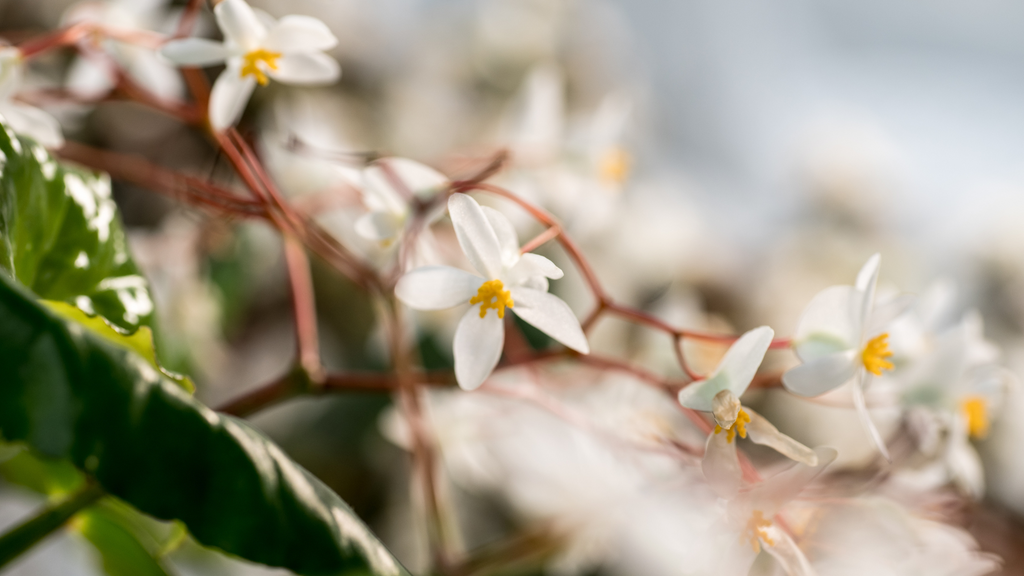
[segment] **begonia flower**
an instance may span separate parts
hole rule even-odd
[[[449,198],[448,208],[458,241],[477,274],[446,266],[432,266],[417,268],[404,275],[395,286],[396,297],[411,308],[422,310],[440,310],[466,303],[472,305],[459,322],[454,337],[453,350],[456,379],[463,389],[472,390],[480,386],[498,364],[504,344],[503,320],[506,309],[512,310],[523,320],[570,348],[584,354],[589,353],[589,346],[578,320],[565,302],[548,292],[548,280],[563,277],[563,271],[545,257],[531,253],[521,254],[518,239],[511,222],[496,210],[481,206],[467,195],[456,193]]]
[[[299,15],[288,15],[277,21],[261,16],[242,0],[223,0],[214,9],[216,20],[225,37],[223,42],[197,38],[175,39],[164,46],[162,54],[180,66],[206,66],[226,62],[227,68],[216,80],[211,92],[209,110],[211,126],[218,131],[228,128],[238,120],[257,84],[266,86],[270,79],[292,85],[321,85],[336,81],[341,72],[337,61],[322,52],[337,45],[337,40],[326,25],[316,18]]]
[[[782,380],[786,389],[800,396],[811,397],[823,394],[851,381],[853,401],[865,427],[885,458],[889,459],[888,451],[867,410],[865,392],[871,375],[879,376],[895,367],[890,360],[893,354],[889,347],[888,334],[882,330],[905,308],[905,299],[897,299],[883,307],[875,307],[875,295],[880,259],[880,254],[874,254],[859,272],[854,286],[843,285],[829,287],[817,294],[806,307],[799,321],[792,346],[802,363],[784,373]]]
[[[678,398],[681,405],[694,410],[711,412],[716,422],[714,432],[709,435],[705,453],[704,470],[709,479],[722,477],[721,468],[732,466],[736,458],[734,438],[738,436],[772,448],[791,459],[812,466],[817,463],[814,451],[780,432],[766,419],[751,409],[742,406],[739,399],[749,386],[774,336],[774,331],[769,327],[763,326],[747,332],[732,344],[713,373],[705,379],[693,383],[679,391]]]
[[[957,324],[934,336],[932,349],[907,369],[908,374],[900,380],[904,383],[903,403],[912,408],[924,408],[932,417],[935,427],[946,430],[946,443],[939,455],[949,478],[966,493],[979,499],[984,493],[984,474],[981,459],[969,440],[983,440],[989,432],[992,416],[1004,395],[1007,375],[996,363],[999,353],[996,347],[984,339],[981,316],[974,312],[968,314]]]

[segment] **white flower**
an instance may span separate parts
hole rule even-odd
[[[13,100],[22,83],[24,62],[20,50],[13,47],[1,47],[0,52],[0,114],[12,131],[32,138],[47,148],[60,148],[65,143],[59,122],[49,114],[40,109]]]
[[[448,207],[460,246],[479,275],[446,266],[433,266],[414,269],[401,278],[396,287],[396,296],[411,308],[422,310],[440,310],[466,303],[473,305],[464,315],[455,332],[453,348],[456,378],[462,389],[471,390],[481,385],[498,363],[504,344],[503,320],[506,306],[523,319],[563,344],[581,353],[589,353],[589,347],[578,321],[568,306],[560,299],[548,293],[548,278],[559,279],[564,273],[548,259],[532,253],[520,254],[518,238],[512,224],[503,215],[492,209],[480,206],[466,194],[454,194],[449,198]]]
[[[740,479],[732,473],[738,468],[734,436],[749,437],[753,442],[771,447],[791,459],[813,466],[817,463],[814,451],[781,433],[766,419],[750,409],[742,407],[739,398],[749,386],[774,336],[771,327],[763,326],[744,333],[728,350],[717,368],[708,378],[691,384],[678,392],[679,403],[688,408],[712,413],[716,422],[715,431],[708,437],[703,466],[705,474],[712,484]]]
[[[881,330],[905,308],[906,300],[898,297],[886,306],[873,311],[880,256],[875,253],[858,273],[855,286],[832,286],[822,291],[813,298],[801,316],[793,343],[794,350],[803,363],[787,371],[782,378],[786,388],[797,395],[809,397],[821,395],[855,379],[852,390],[854,404],[864,424],[883,456],[889,459],[888,451],[867,410],[864,393],[871,373],[880,377],[885,370],[893,370],[887,334]]]
[[[835,459],[837,453],[833,448],[824,447],[814,450],[816,466],[799,463],[745,491],[718,492],[728,501],[722,521],[710,529],[732,535],[730,549],[719,551],[731,569],[728,574],[747,574],[757,555],[762,549],[769,553],[778,563],[784,573],[790,576],[811,576],[816,574],[805,555],[786,530],[781,527],[775,520],[786,505],[791,501]],[[731,470],[733,477],[713,488],[725,486],[738,486],[742,481],[740,470],[737,466]]]
[[[86,0],[69,7],[62,16],[61,26],[67,26],[83,22],[100,23],[106,27],[127,30],[148,30],[169,32],[175,23],[168,13],[166,0]],[[102,47],[135,81],[158,97],[170,100],[181,96],[183,85],[178,73],[163,57],[149,49],[109,39],[100,39],[90,36],[80,44],[83,48]],[[86,56],[76,58],[71,65],[65,83],[70,91],[84,98],[97,98],[109,92],[114,87],[115,79],[113,70],[92,58]]]
[[[286,84],[310,85],[334,82],[340,75],[340,67],[334,59],[322,52],[337,45],[337,40],[324,23],[312,17],[297,15],[286,16],[278,21],[262,17],[242,0],[222,0],[214,10],[217,22],[225,38],[223,43],[197,38],[189,38],[167,42],[161,53],[180,66],[207,66],[226,61],[227,67],[214,84],[211,94],[209,111],[211,126],[218,131],[231,126],[240,116],[257,84],[266,85],[270,78]]]
[[[1004,371],[996,364],[998,349],[983,338],[982,318],[975,311],[966,315],[960,323],[934,336],[932,350],[907,368],[903,400],[908,406],[926,408],[932,415],[935,426],[947,432],[945,448],[939,453],[949,477],[965,492],[975,497],[982,497],[984,490],[984,476],[981,460],[969,440],[986,438],[991,424],[991,415],[1001,403],[1006,385]]]
[[[380,160],[363,170],[361,191],[364,203],[370,212],[357,219],[355,230],[361,237],[390,246],[402,233],[415,203],[425,204],[431,202],[439,192],[447,189],[450,183],[444,175],[429,167],[414,161],[402,158],[389,158]],[[443,210],[436,210],[428,215],[428,224],[443,214]]]

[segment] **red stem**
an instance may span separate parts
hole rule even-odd
[[[556,225],[548,228],[543,232],[539,234],[521,247],[520,254],[525,254],[533,251],[549,241],[559,236],[562,232],[561,227]]]
[[[177,28],[174,34],[174,38],[182,38],[191,35],[198,17],[199,12],[205,0],[189,0],[183,12]]]
[[[303,247],[294,237],[285,235],[284,240],[284,253],[291,286],[297,338],[297,356],[299,363],[314,383],[323,382],[324,374],[320,354],[314,289],[307,256]]]

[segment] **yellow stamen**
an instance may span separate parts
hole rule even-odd
[[[734,424],[725,430],[727,434],[727,443],[731,443],[737,434],[742,438],[747,438],[746,424],[750,422],[750,415],[740,408],[735,421]],[[714,431],[715,435],[723,431],[722,426],[716,424]]]
[[[966,420],[969,433],[972,438],[979,439],[983,438],[987,435],[989,428],[989,420],[987,412],[987,403],[985,398],[980,396],[969,396],[964,398],[960,402],[960,408]]]
[[[268,85],[269,79],[266,73],[259,63],[263,63],[271,70],[278,70],[277,59],[281,57],[281,53],[272,52],[261,48],[247,53],[243,56],[244,63],[240,72],[241,77],[254,76],[260,85]]]
[[[601,157],[598,168],[599,176],[604,182],[612,184],[622,184],[627,178],[630,172],[631,166],[631,158],[628,152],[619,147],[614,147],[606,151]]]
[[[886,359],[893,356],[888,344],[888,334],[884,333],[868,341],[862,353],[862,361],[865,367],[868,371],[876,376],[881,376],[883,370],[894,370],[894,364]]]
[[[764,541],[767,545],[771,546],[775,545],[774,541],[768,535],[767,529],[772,526],[771,520],[765,518],[760,510],[755,510],[747,523],[745,532],[748,537],[754,552],[756,553],[760,552],[760,544],[759,539]]]
[[[514,303],[511,297],[510,291],[504,289],[502,281],[495,279],[482,284],[478,290],[478,294],[470,299],[470,304],[480,304],[480,318],[484,318],[488,309],[495,309],[499,318],[504,319],[505,307],[513,307]]]

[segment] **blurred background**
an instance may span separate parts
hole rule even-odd
[[[512,165],[498,180],[563,217],[615,297],[690,326],[737,332],[768,323],[781,335],[791,334],[806,302],[825,285],[849,282],[869,254],[883,253],[882,284],[921,294],[939,277],[955,284],[958,306],[982,311],[986,335],[1002,346],[1004,365],[1024,375],[1024,30],[1024,4],[1007,0],[817,0],[673,0],[252,0],[273,16],[302,12],[326,21],[341,43],[332,52],[344,74],[338,85],[310,90],[276,86],[258,92],[242,122],[282,187],[297,204],[316,205],[325,191],[344,187],[347,165],[331,152],[375,150],[424,162],[454,177],[469,159],[511,149]],[[152,284],[158,307],[160,350],[167,366],[193,375],[202,400],[213,407],[286,371],[294,350],[289,295],[278,239],[269,228],[215,219],[139,188],[115,183],[115,195],[131,237],[133,253]],[[253,422],[351,504],[403,560],[415,564],[419,544],[410,541],[408,457],[380,432],[391,401],[386,395],[358,395],[295,401],[258,415]],[[231,172],[200,134],[134,104],[114,101],[91,106],[44,98],[39,102],[60,118],[69,139],[144,155],[161,164],[227,183]],[[987,500],[960,520],[986,549],[1004,555],[1006,574],[1024,573],[1021,520],[1024,510],[1024,465],[1014,459],[1022,426],[1005,417],[979,447],[986,465]],[[336,273],[313,262],[325,360],[332,369],[380,369],[386,365],[367,298]],[[18,575],[103,573],[87,545],[70,532],[53,538],[8,571]],[[61,25],[74,3],[62,0],[0,0],[0,35],[13,43]],[[31,67],[33,86],[87,95],[95,86],[67,50],[44,58]],[[500,499],[469,495],[474,544],[505,534],[522,519]],[[175,552],[168,560],[178,574],[274,574],[191,546]],[[182,2],[121,0],[150,29],[171,31]],[[15,486],[0,484],[0,528],[12,525],[41,501]],[[607,326],[594,335],[596,348],[637,350],[645,345],[638,334]],[[339,193],[322,216],[325,225],[350,223],[359,200]],[[421,342],[427,363],[450,365],[447,336]],[[557,290],[581,314],[590,302],[571,276]],[[180,96],[180,85],[154,81],[169,99]],[[200,35],[218,34],[207,9]],[[764,410],[788,410],[768,392]],[[778,427],[801,438],[800,426]]]

